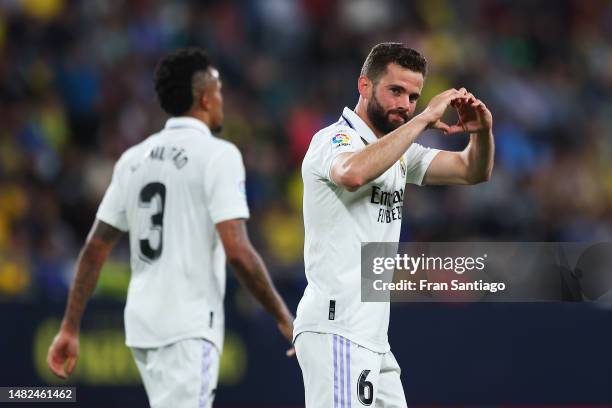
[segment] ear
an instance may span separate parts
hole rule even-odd
[[[371,80],[365,76],[360,76],[358,79],[358,90],[361,97],[365,99],[370,99],[372,94],[373,88],[373,84]]]
[[[209,105],[210,101],[207,92],[204,91],[200,93],[200,94],[197,101],[197,106],[201,109],[205,111],[209,111]]]

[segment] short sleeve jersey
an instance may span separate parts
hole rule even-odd
[[[364,121],[351,109],[345,108],[338,122],[321,130],[314,135],[302,165],[302,174],[304,186],[303,206],[305,231],[305,271],[308,283],[298,307],[294,331],[294,338],[302,332],[307,331],[330,333],[341,335],[362,346],[381,353],[389,350],[387,334],[390,308],[389,302],[362,302],[360,288],[361,271],[360,266],[362,242],[398,242],[400,234],[402,209],[406,182],[421,185],[428,167],[438,151],[413,143],[400,159],[379,177],[353,192],[336,185],[329,176],[334,159],[341,153],[358,151],[371,143],[376,143],[377,138]]]
[[[240,152],[232,143],[214,137],[204,123],[194,118],[180,117],[168,120],[163,130],[125,152],[115,166],[112,179],[97,212],[98,219],[123,231],[129,231],[131,258],[131,275],[125,311],[126,342],[128,346],[144,348],[158,347],[188,338],[206,338],[222,350],[224,323],[223,304],[226,274],[226,256],[215,225],[225,220],[249,218],[245,189],[245,172]]]

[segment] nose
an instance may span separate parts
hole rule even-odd
[[[415,107],[413,103],[411,102],[410,97],[409,95],[405,95],[397,101],[398,103],[395,109],[409,112],[413,111]]]
[[[405,103],[406,109],[410,114],[413,114],[416,109],[416,107],[417,101],[413,99],[408,98]]]
[[[392,109],[395,111],[408,113],[410,115],[414,112],[415,108],[414,104],[410,103],[402,103],[397,105]]]

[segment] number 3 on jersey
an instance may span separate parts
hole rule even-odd
[[[163,247],[163,223],[166,193],[166,188],[164,184],[157,182],[153,182],[144,186],[139,195],[139,210],[145,210],[150,216],[150,222],[147,229],[140,231],[139,240],[140,258],[146,262],[151,262],[156,260],[161,256]]]

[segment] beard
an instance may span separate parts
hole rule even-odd
[[[222,133],[221,132],[223,128],[223,118],[215,118],[209,126],[211,133],[216,134]]]
[[[404,110],[393,110],[385,111],[384,107],[380,103],[376,97],[375,91],[367,105],[366,110],[368,118],[376,130],[384,134],[390,133],[397,128],[407,122],[410,118],[409,114]],[[400,121],[392,120],[388,117],[392,114],[399,115],[404,121]]]

